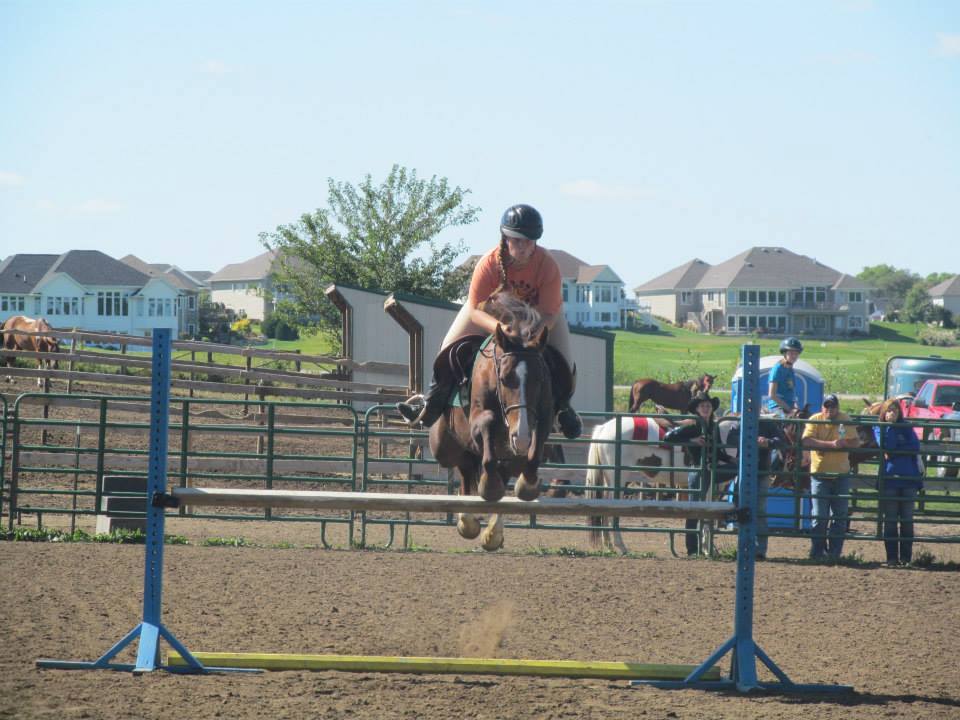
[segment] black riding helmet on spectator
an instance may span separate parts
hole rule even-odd
[[[803,353],[803,346],[800,340],[795,337],[786,337],[780,344],[779,349],[781,354],[791,350],[797,351],[799,353]]]

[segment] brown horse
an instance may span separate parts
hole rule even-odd
[[[672,383],[663,383],[654,379],[646,378],[636,380],[631,387],[629,408],[628,412],[635,414],[639,412],[640,406],[649,399],[658,405],[685,413],[692,396],[698,392],[709,393],[715,379],[715,375],[704,374],[698,379],[694,379]]]
[[[37,352],[42,353],[60,353],[60,348],[58,339],[52,335],[22,334],[14,331],[21,331],[27,333],[47,333],[54,330],[44,318],[35,319],[20,315],[16,315],[7,319],[0,328],[0,335],[2,335],[2,346],[5,350]],[[38,358],[38,368],[57,368],[57,360],[48,358]],[[7,367],[12,367],[14,363],[14,356],[6,355],[3,359]]]
[[[535,333],[531,329],[541,325],[537,315],[530,326],[511,323],[513,334],[507,335],[500,324],[485,348],[478,355],[472,368],[469,410],[450,407],[430,429],[430,448],[440,465],[448,468],[457,467],[461,478],[460,495],[480,494],[487,501],[500,500],[505,494],[509,478],[517,477],[515,495],[523,500],[535,500],[540,493],[538,471],[543,455],[544,444],[551,430],[554,414],[551,378],[544,356],[548,331],[542,325]],[[496,550],[503,545],[503,524],[499,515],[491,515],[481,541],[485,550]],[[474,516],[464,513],[458,516],[458,533],[466,539],[476,538],[480,533],[480,523]]]

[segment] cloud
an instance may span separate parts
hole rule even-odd
[[[91,199],[75,205],[72,209],[81,214],[110,214],[118,212],[123,209],[123,205],[117,201],[106,199]]]
[[[562,184],[560,188],[561,193],[568,196],[586,199],[621,200],[626,200],[652,197],[652,193],[644,188],[637,186],[607,185],[594,180],[582,179]]]
[[[938,54],[948,57],[956,57],[960,56],[960,33],[937,33]]]
[[[203,73],[217,76],[224,75],[231,72],[232,68],[228,67],[227,64],[220,60],[216,59],[208,59],[201,64],[200,69]]]
[[[6,171],[0,171],[0,187],[17,187],[25,185],[25,178],[17,173]]]

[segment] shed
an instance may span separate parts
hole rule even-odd
[[[824,393],[824,380],[821,374],[808,362],[798,359],[794,365],[794,370],[796,378],[796,400],[801,409],[806,403],[812,413],[818,411],[822,404]],[[768,355],[760,358],[759,367],[759,382],[763,405],[768,400],[769,375],[774,365],[781,360],[781,355]],[[738,367],[731,380],[731,408],[737,408],[742,385],[742,367]]]

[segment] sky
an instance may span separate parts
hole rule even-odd
[[[199,2],[0,0],[0,255],[97,249],[118,258],[131,252],[146,261],[211,272],[264,252],[258,236],[326,205],[328,178],[357,184],[367,175],[382,181],[395,163],[468,190],[467,202],[481,209],[476,224],[447,230],[438,240],[466,243],[466,253],[481,253],[497,243],[500,213],[512,203],[531,203],[544,215],[544,246],[566,250],[589,264],[608,264],[631,288],[694,258],[717,264],[753,246],[782,246],[850,274],[882,262],[918,273],[960,272],[960,1],[885,0],[552,2],[499,1]]]

